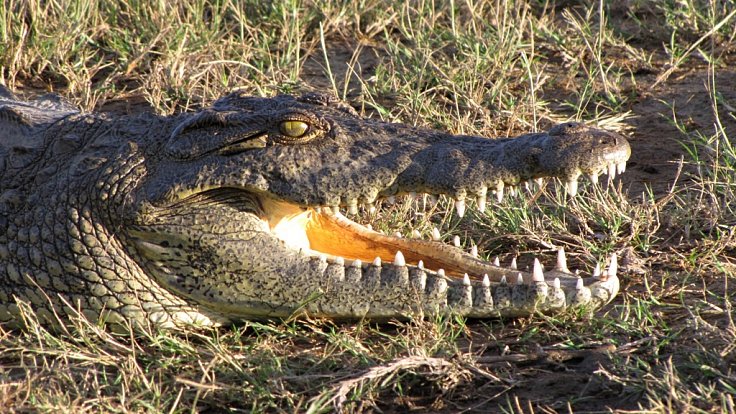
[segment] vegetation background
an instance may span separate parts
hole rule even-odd
[[[587,271],[612,251],[622,255],[622,294],[599,313],[480,321],[448,317],[378,325],[367,322],[340,324],[319,320],[248,322],[230,328],[115,334],[84,320],[65,333],[49,333],[29,319],[29,330],[0,329],[0,411],[7,412],[407,412],[733,412],[736,392],[736,329],[732,305],[736,283],[736,170],[736,3],[716,0],[613,1],[455,0],[375,0],[333,1],[189,0],[183,1],[3,0],[0,10],[0,81],[26,97],[54,91],[88,111],[172,113],[200,108],[236,86],[259,96],[315,90],[334,92],[368,116],[470,134],[503,136],[547,128],[568,118],[623,132],[631,139],[633,151],[628,170],[617,183],[585,188],[571,201],[554,185],[534,196],[518,194],[483,212],[473,211],[460,221],[445,200],[428,212],[405,200],[360,220],[382,229],[407,233],[416,228],[425,235],[437,224],[448,241],[458,234],[466,248],[472,239],[486,258],[499,255],[506,264],[516,254],[527,265],[533,253],[552,263],[556,247],[565,246],[575,266]]]

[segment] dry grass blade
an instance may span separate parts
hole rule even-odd
[[[660,84],[668,79],[671,74],[681,66],[682,62],[698,48],[703,42],[711,37],[730,21],[736,14],[736,9],[734,9],[720,21],[716,24],[706,33],[689,46],[687,50],[678,57],[665,71],[658,75],[656,81],[652,84],[650,88],[654,89]]]
[[[456,383],[462,376],[467,376],[467,372],[455,363],[442,358],[435,358],[419,356],[411,356],[394,360],[382,365],[371,367],[353,378],[343,380],[333,386],[329,393],[334,395],[327,401],[341,411],[349,400],[349,394],[357,389],[371,383],[382,386],[386,385],[398,374],[405,371],[428,370],[424,375],[442,377],[445,382]]]

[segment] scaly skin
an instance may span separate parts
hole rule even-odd
[[[446,133],[360,118],[351,108],[326,96],[257,98],[235,93],[218,100],[211,109],[168,117],[147,114],[115,118],[97,114],[81,114],[52,96],[22,103],[0,87],[0,265],[0,322],[21,324],[19,301],[28,303],[43,322],[64,323],[68,315],[80,312],[91,319],[117,323],[173,325],[180,323],[220,324],[245,318],[284,317],[297,313],[334,318],[390,318],[449,311],[474,317],[526,315],[535,311],[554,312],[579,304],[596,307],[608,302],[618,291],[615,256],[607,272],[583,279],[567,271],[562,252],[555,270],[543,272],[537,261],[531,275],[483,261],[473,255],[434,241],[404,239],[381,235],[343,217],[336,206],[355,212],[360,204],[371,208],[375,200],[407,193],[448,194],[456,199],[457,214],[463,215],[471,198],[483,209],[488,196],[502,197],[504,187],[543,177],[561,177],[574,196],[579,174],[597,178],[600,172],[622,170],[630,153],[628,142],[619,135],[576,124],[557,125],[548,132],[494,140]]]

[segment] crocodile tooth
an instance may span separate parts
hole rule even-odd
[[[611,290],[611,297],[615,296],[619,289],[619,284],[620,282],[617,275],[609,275],[606,281],[601,283],[601,286]]]
[[[500,284],[496,288],[493,294],[493,300],[495,305],[498,309],[502,309],[507,308],[511,306],[512,294],[511,290],[508,286],[505,275],[501,279]]]
[[[496,256],[493,261],[493,265],[497,267],[500,267],[500,260],[498,256]]]
[[[518,273],[517,277],[517,281],[516,284],[518,285],[522,285],[524,284],[523,277],[522,273]]]
[[[617,173],[620,174],[624,173],[626,169],[626,162],[624,161],[622,162],[621,162],[616,165]]]
[[[617,275],[618,265],[617,261],[618,261],[616,252],[615,254],[614,252],[611,256],[609,267],[607,273],[608,277]]]
[[[382,263],[381,257],[377,256],[372,263],[373,266],[377,267],[381,267]]]
[[[511,269],[516,270],[518,269],[517,262],[517,261],[516,257],[513,257],[510,266]]]
[[[599,263],[597,263],[593,271],[592,276],[594,278],[600,278],[601,276],[601,264]]]
[[[620,286],[619,278],[616,276],[615,271],[616,263],[614,266],[614,273],[607,275],[606,280],[592,285],[590,289],[591,296],[591,300],[600,305],[610,302],[615,297],[619,290]]]
[[[335,259],[334,264],[328,265],[326,269],[327,274],[328,278],[332,280],[337,282],[341,282],[345,281],[346,277],[346,269],[344,265],[344,260],[340,261],[341,257]],[[357,273],[355,272],[351,272],[352,274]]]
[[[460,297],[458,297],[456,302],[457,306],[463,308],[467,308],[472,306],[473,302],[473,291],[468,274],[466,273],[463,278],[462,285],[463,287],[460,293]]]
[[[335,258],[335,264],[337,264],[343,266],[344,266],[345,262],[345,259],[343,257],[339,256]]]
[[[445,296],[446,301],[446,295],[448,288],[447,280],[444,277],[444,270],[440,269],[437,273],[438,277],[434,277],[434,285],[433,283],[434,288],[432,293],[437,296]]]
[[[479,191],[479,194],[477,198],[477,207],[479,211],[483,212],[486,210],[487,198],[487,188],[486,186],[482,186]]]
[[[435,227],[434,226],[431,232],[431,236],[432,240],[437,241],[439,241],[441,237],[439,230]]]
[[[533,181],[530,179],[529,179],[524,182],[524,186],[525,190],[529,193],[532,193],[533,191]]]
[[[523,277],[519,274],[516,285],[512,287],[511,292],[511,303],[515,308],[522,309],[528,306],[527,300],[529,296],[528,294],[529,290],[529,286],[523,283]]]
[[[588,174],[589,181],[593,184],[598,184],[599,180],[598,179],[598,173],[596,172],[590,172],[592,173]]]
[[[345,268],[345,278],[344,280],[351,284],[355,283],[359,283],[362,281],[369,283],[373,280],[377,281],[381,280],[379,275],[374,276],[369,274],[370,272],[363,274],[363,263],[360,259],[355,259],[351,265]]]
[[[616,164],[614,163],[610,163],[607,168],[608,172],[609,180],[613,180],[616,176]]]
[[[513,185],[511,185],[510,184],[508,193],[511,197],[515,197],[517,194],[517,186]]]
[[[366,227],[369,230],[373,230],[373,226],[370,224],[366,224],[365,228]]]
[[[322,262],[326,263],[327,261],[327,255],[325,254],[320,254],[319,256],[319,260]]]
[[[567,307],[567,296],[565,292],[561,289],[561,284],[559,278],[555,278],[552,284],[551,289],[548,289],[548,293],[546,303],[547,308],[551,310],[555,309],[557,310],[561,310]]]
[[[612,298],[618,293],[619,289],[620,282],[617,275],[617,267],[618,267],[616,254],[614,253],[611,258],[611,262],[608,269],[607,273],[607,277],[606,281],[601,283],[602,287],[607,289],[610,296],[609,299]]]
[[[570,273],[570,272],[567,266],[567,262],[565,252],[563,246],[558,249],[557,261],[555,269],[556,270],[561,272]]]
[[[543,271],[541,264],[537,258],[535,258],[534,261],[532,275],[532,282],[543,282],[545,281]]]
[[[453,245],[456,247],[460,247],[461,243],[460,239],[458,235],[455,235],[453,238]]]
[[[354,200],[349,200],[348,203],[347,207],[348,209],[348,213],[352,215],[356,215],[358,214],[358,210],[357,199],[352,199]]]
[[[487,205],[487,197],[485,196],[478,196],[476,200],[478,210],[481,212],[485,212]]]
[[[444,277],[445,277],[445,270],[441,268],[437,270],[437,275]]]
[[[394,237],[398,238],[402,238],[403,236],[401,232],[397,231],[394,233]]]
[[[376,214],[374,213],[378,210],[377,209],[374,203],[368,203],[367,206],[368,212],[371,214]]]
[[[478,258],[478,247],[475,245],[474,244],[471,248],[471,256],[475,258]]]
[[[543,187],[544,183],[544,178],[541,177],[533,179],[540,188]]]
[[[416,291],[417,292],[424,292],[427,285],[427,274],[423,269],[419,268],[414,268],[409,270],[410,280],[411,284]]]
[[[473,296],[472,300],[476,309],[492,310],[494,307],[493,295],[490,286],[490,281],[488,275],[484,274],[480,289],[473,289]]]
[[[569,195],[574,197],[577,193],[578,189],[578,183],[577,178],[572,178],[566,182],[565,186],[566,190]]]
[[[405,258],[401,252],[402,251],[397,251],[394,260],[394,266],[405,266],[406,264]]]
[[[399,266],[394,268],[391,276],[387,278],[387,281],[396,285],[401,286],[408,287],[410,278],[409,268],[405,266]]]
[[[496,196],[498,203],[502,202],[504,193],[504,183],[503,181],[499,181],[496,186]]]
[[[532,279],[530,283],[537,294],[538,298],[541,295],[546,296],[548,292],[548,285],[544,277],[543,270],[541,264],[537,266],[538,261],[536,261],[533,270],[532,275]]]
[[[417,268],[422,269],[424,269],[424,265],[423,260],[419,260],[417,264]]]
[[[574,291],[570,291],[567,296],[567,301],[571,306],[585,305],[591,302],[592,296],[591,289],[585,286],[582,277],[577,279],[576,287]]]
[[[461,218],[464,216],[466,207],[465,200],[463,199],[461,200],[456,200],[455,203],[455,208],[458,216]]]
[[[314,207],[314,211],[318,214],[320,214],[322,211],[322,207]]]

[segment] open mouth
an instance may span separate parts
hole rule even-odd
[[[455,279],[482,280],[486,283],[491,282],[520,281],[523,276],[516,268],[515,260],[510,267],[501,267],[497,259],[492,263],[479,259],[476,246],[468,253],[457,247],[439,241],[439,234],[435,228],[430,240],[421,239],[416,232],[412,238],[386,235],[349,219],[342,214],[337,207],[308,208],[262,196],[260,200],[265,215],[264,220],[272,233],[290,247],[312,257],[319,257],[329,262],[360,267],[370,265],[379,266],[383,263],[420,268]],[[564,251],[560,249],[554,269],[543,272],[541,264],[536,260],[528,282],[538,282],[545,281],[551,285],[561,285],[573,288],[581,283],[586,285],[606,280],[607,274],[614,272],[616,264],[612,263],[610,271],[596,271],[593,278],[583,279],[568,270]]]
[[[274,234],[292,248],[300,250],[303,254],[322,257],[331,262],[343,262],[348,265],[357,261],[379,265],[383,262],[404,265],[418,266],[437,271],[441,269],[447,275],[462,277],[466,273],[475,278],[482,277],[486,263],[477,258],[477,254],[467,254],[457,248],[435,241],[388,236],[353,221],[341,214],[337,208],[333,209],[329,207],[303,209],[295,205],[270,199],[266,199],[261,201],[268,214],[268,224]]]

